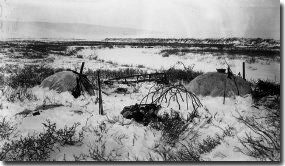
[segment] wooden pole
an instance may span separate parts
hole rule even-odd
[[[226,81],[228,80],[225,80],[224,87],[224,93],[223,100],[223,104],[225,104],[226,91]]]
[[[78,79],[77,77],[77,82],[76,91],[72,93],[74,93],[74,96],[78,96],[76,97],[80,96],[81,92],[80,88],[80,84],[82,77],[84,65],[85,62],[82,62],[81,68],[80,71]]]
[[[81,68],[80,71],[80,76],[83,72],[83,70],[85,62],[82,62]]]
[[[243,78],[245,81],[245,62],[243,62]]]
[[[103,115],[103,109],[102,98],[101,89],[100,76],[100,72],[98,69],[97,74],[98,87],[99,91],[99,115]]]

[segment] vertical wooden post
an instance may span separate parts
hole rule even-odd
[[[245,81],[245,62],[243,62],[243,78]]]
[[[225,104],[226,90],[226,81],[228,80],[225,80],[224,87],[224,91],[223,100],[223,104]]]
[[[83,72],[83,70],[85,62],[82,62],[81,68],[80,71],[80,76]]]
[[[100,72],[98,69],[97,74],[98,87],[99,91],[99,114],[102,115],[103,115],[103,107],[102,100],[101,87],[100,76]]]
[[[76,91],[72,93],[74,94],[73,95],[78,97],[79,96],[81,95],[80,83],[82,78],[83,70],[85,62],[82,62],[81,69],[80,70],[79,77],[77,79]]]

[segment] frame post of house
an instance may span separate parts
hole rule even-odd
[[[224,89],[223,100],[223,104],[225,104],[226,90],[226,79],[224,82]]]
[[[102,98],[101,87],[100,76],[100,72],[98,69],[97,74],[98,87],[99,93],[99,114],[102,115],[103,115],[103,109]]]
[[[243,78],[245,81],[245,62],[243,62]]]
[[[80,74],[84,73],[83,72],[83,70],[85,62],[82,62],[81,69],[80,70]]]

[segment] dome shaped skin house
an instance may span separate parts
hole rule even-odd
[[[230,78],[228,78],[228,74],[224,73],[211,72],[199,76],[192,80],[186,87],[189,90],[193,92],[197,95],[208,96],[214,96],[212,97],[220,96],[224,96],[224,92],[227,98],[234,95],[238,95],[243,96],[247,94],[250,94],[252,89],[249,83],[241,77],[233,76]]]
[[[54,90],[60,93],[63,92],[69,91],[73,93],[78,90],[80,91],[79,93],[83,91],[85,91],[89,94],[91,95],[95,95],[92,86],[89,82],[86,76],[82,76],[80,80],[79,78],[79,74],[75,72],[71,71],[63,71],[54,74],[48,77],[43,80],[40,86],[44,88],[48,87],[49,89]]]

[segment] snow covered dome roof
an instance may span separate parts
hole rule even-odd
[[[63,92],[70,91],[74,97],[76,97],[80,96],[81,92],[86,92],[90,95],[95,95],[93,88],[91,84],[87,78],[86,75],[81,75],[78,73],[74,71],[63,71],[54,74],[44,79],[41,84],[40,87],[46,88],[47,87],[52,90],[54,90],[60,93]]]
[[[192,91],[193,92],[197,95],[208,96],[214,96],[212,97],[220,96],[224,96],[224,92],[226,96],[227,97],[237,95],[243,96],[251,93],[251,89],[250,85],[247,81],[240,77],[233,76],[230,78],[228,78],[228,74],[222,73],[212,72],[210,72],[199,76],[194,79],[186,86],[188,90]]]

